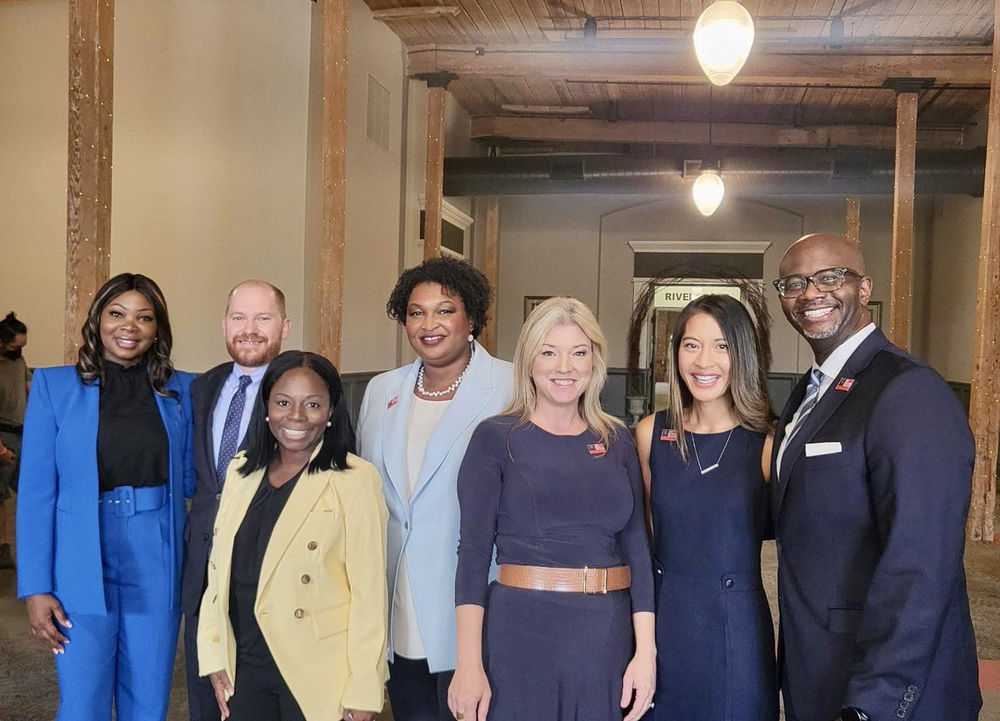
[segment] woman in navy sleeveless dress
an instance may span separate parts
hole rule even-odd
[[[637,428],[637,441],[648,498],[657,567],[657,686],[654,704],[645,721],[776,721],[778,714],[773,627],[760,573],[760,544],[770,533],[769,507],[762,454],[770,455],[769,432],[772,416],[766,390],[765,368],[760,368],[757,335],[748,312],[738,300],[718,295],[698,298],[681,311],[671,344],[671,408],[644,419]]]

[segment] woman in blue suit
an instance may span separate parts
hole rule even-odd
[[[185,496],[193,495],[194,481],[191,448],[190,374],[174,371],[171,361],[172,335],[165,301],[158,286],[145,276],[125,272],[111,279],[96,294],[85,325],[77,365],[37,370],[25,418],[17,528],[19,552],[18,596],[25,599],[32,632],[54,652],[60,689],[59,721],[109,721],[114,705],[119,721],[149,721],[166,717],[179,622],[179,586]]]
[[[402,273],[386,305],[389,316],[404,326],[410,344],[418,358],[414,363],[375,377],[366,390],[359,420],[359,454],[378,468],[389,512],[387,568],[389,599],[389,644],[390,678],[387,689],[396,721],[441,721],[453,719],[447,707],[447,692],[456,664],[456,628],[454,590],[459,534],[459,510],[456,486],[459,467],[473,431],[483,419],[499,413],[512,398],[512,365],[492,357],[475,339],[485,326],[492,293],[486,277],[466,262],[445,257],[428,260]]]

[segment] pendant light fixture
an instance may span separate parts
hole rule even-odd
[[[717,171],[712,169],[702,171],[693,186],[693,199],[698,210],[706,217],[713,215],[722,202],[725,192],[725,184]]]
[[[707,8],[698,19],[693,36],[695,48],[699,63],[711,82],[716,85],[724,86],[732,81],[743,66],[749,56],[753,43],[755,34],[753,21],[749,13],[740,3],[729,0],[720,0]]]

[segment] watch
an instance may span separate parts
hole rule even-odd
[[[862,711],[856,708],[849,707],[842,709],[840,716],[840,721],[870,721],[869,717]]]

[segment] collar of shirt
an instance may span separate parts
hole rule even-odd
[[[814,363],[812,368],[818,368],[824,375],[819,391],[819,398],[821,398],[832,383],[837,380],[845,364],[863,342],[876,328],[875,324],[871,322],[839,345],[822,364],[818,366]]]

